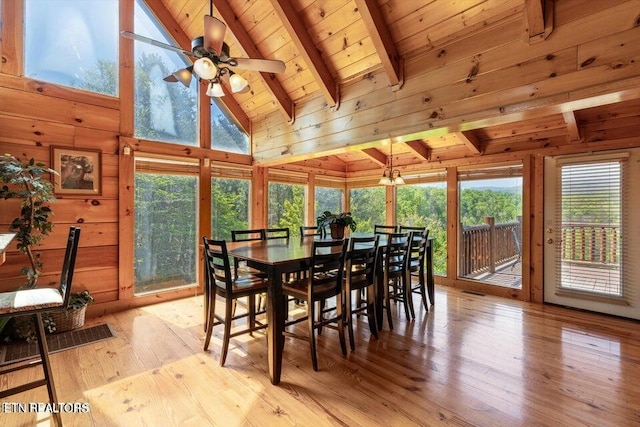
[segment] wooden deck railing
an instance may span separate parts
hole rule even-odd
[[[606,225],[594,223],[564,223],[561,231],[562,235],[561,252],[563,261],[578,262],[592,264],[600,264],[617,265],[619,262],[619,225]]]
[[[521,246],[521,221],[495,224],[495,218],[486,216],[485,223],[480,225],[466,226],[461,225],[460,252],[459,258],[460,266],[460,276],[471,276],[486,272],[494,273],[499,265],[515,260],[520,256]],[[619,265],[619,225],[605,225],[594,223],[564,223],[561,232],[561,253],[563,261],[587,264],[604,264],[612,266]]]
[[[512,222],[495,224],[495,217],[484,217],[485,224],[480,225],[466,226],[461,225],[460,252],[459,260],[460,264],[460,276],[469,276],[484,272],[495,272],[496,266],[512,260],[516,260],[520,256],[521,244],[521,220]]]

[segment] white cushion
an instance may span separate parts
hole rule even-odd
[[[23,312],[43,308],[61,307],[64,301],[58,289],[52,288],[35,288],[33,289],[28,289],[11,292],[0,293],[0,314],[15,313]]]

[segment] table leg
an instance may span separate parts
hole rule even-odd
[[[267,331],[268,347],[268,362],[270,375],[272,384],[279,384],[281,376],[283,350],[284,348],[284,338],[283,334],[285,321],[285,308],[282,290],[282,273],[279,268],[275,267],[268,270],[268,276],[269,283],[268,292],[268,304],[267,311],[268,327]]]
[[[375,303],[375,311],[377,323],[377,327],[378,331],[382,330],[383,325],[384,321],[384,276],[383,269],[384,249],[381,247],[379,247],[377,258],[376,267],[375,290],[376,294]]]
[[[426,280],[427,288],[430,304],[434,306],[435,300],[435,279],[434,275],[433,258],[434,246],[432,240],[428,240],[426,251],[426,269],[427,275]]]

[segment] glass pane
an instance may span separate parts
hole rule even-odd
[[[315,198],[314,219],[321,215],[325,211],[330,211],[333,213],[339,213],[343,211],[342,204],[343,206],[343,190],[336,188],[321,187],[315,186]]]
[[[460,232],[459,247],[459,276],[499,286],[518,288],[522,287],[521,259],[522,177],[512,177],[510,178],[480,179],[472,179],[460,182],[459,203]]]
[[[139,294],[195,284],[196,280],[196,263],[197,255],[196,248],[197,212],[197,178],[190,176],[135,173],[135,206],[134,293]]]
[[[146,139],[164,141],[194,146],[199,144],[197,131],[198,119],[197,108],[198,78],[193,78],[188,88],[179,82],[171,83],[165,82],[163,78],[190,64],[185,56],[172,51],[135,40],[134,47],[135,64],[134,68],[135,76],[135,106],[134,110],[135,120],[135,136]],[[170,45],[176,45],[140,0],[135,3],[134,22],[136,33]]]
[[[621,199],[622,177],[620,161],[564,165],[561,169],[561,227],[562,237],[560,279],[560,288],[617,296],[622,296],[620,260],[622,256],[622,242],[621,217],[622,203]]]
[[[398,225],[413,226],[426,226],[429,230],[429,236],[434,238],[433,242],[434,248],[434,273],[446,276],[447,268],[447,215],[446,192],[446,182],[433,183],[397,186],[397,195],[396,216]]]
[[[246,180],[217,178],[212,178],[212,190],[211,231],[212,238],[231,240],[231,230],[245,229],[249,229],[249,197],[250,181]]]
[[[269,187],[268,222],[268,227],[275,228],[288,227],[292,236],[299,236],[300,232],[299,228],[304,224],[305,198],[305,189],[304,185],[277,183],[270,182]]]
[[[108,0],[79,1],[75,0],[26,0],[25,5],[25,33],[24,37],[25,73],[27,77],[113,96],[118,95],[118,42],[119,16],[118,1]]]
[[[369,188],[350,189],[350,210],[357,224],[357,232],[374,232],[374,224],[386,224],[386,192],[384,187],[371,187]]]
[[[249,137],[227,112],[217,99],[212,98],[211,107],[211,130],[212,148],[217,150],[243,154],[251,154]]]

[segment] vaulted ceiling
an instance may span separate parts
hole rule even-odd
[[[629,135],[628,130],[637,128],[640,80],[635,59],[640,52],[639,5],[637,1],[540,0],[213,0],[213,14],[227,24],[226,40],[232,56],[278,59],[286,63],[286,72],[277,75],[241,70],[252,90],[243,94],[228,94],[222,99],[243,125],[252,127],[257,162],[272,165],[290,162],[299,165],[322,164],[327,168],[353,173],[382,168],[390,155],[389,145],[380,142],[389,137],[402,143],[393,145],[394,163],[405,167],[449,159],[574,143],[602,140],[605,131]],[[161,19],[183,48],[189,49],[190,39],[202,35],[204,16],[210,13],[208,0],[146,0],[153,12]],[[355,137],[343,130],[351,121],[362,129]],[[399,123],[368,130],[374,123]],[[379,106],[373,92],[384,89]],[[323,129],[312,135],[313,128]]]

